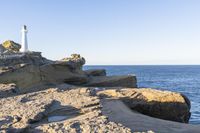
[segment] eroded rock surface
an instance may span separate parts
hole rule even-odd
[[[90,132],[120,132],[125,133],[134,132],[153,133],[153,131],[158,132],[168,133],[169,131],[173,133],[186,133],[190,131],[194,133],[198,133],[200,127],[187,124],[183,124],[179,123],[162,120],[140,114],[138,110],[130,107],[133,106],[137,106],[142,100],[143,107],[147,106],[150,108],[155,108],[154,105],[146,105],[149,102],[154,101],[163,101],[159,104],[162,108],[162,103],[172,101],[187,104],[184,99],[180,94],[176,93],[161,91],[146,89],[141,89],[125,88],[127,89],[119,88],[106,88],[106,90],[96,90],[96,88],[83,88],[62,84],[55,88],[51,88],[41,91],[33,92],[26,94],[13,95],[11,92],[7,97],[0,98],[0,128],[2,132],[34,132],[32,133],[55,132],[81,132],[85,133]],[[8,85],[4,84],[0,86],[2,91],[3,90],[9,91],[16,87],[13,83]],[[173,105],[170,109],[176,108]],[[169,111],[167,107],[165,111]],[[159,114],[163,114],[162,110]],[[173,117],[176,117],[176,112]],[[145,100],[146,104],[143,104]]]
[[[107,99],[102,99],[101,101],[103,109],[102,110],[103,115],[108,116],[109,120],[119,123],[120,123],[129,128],[135,131],[142,132],[146,132],[144,131],[150,130],[154,131],[156,133],[199,133],[200,129],[199,125],[195,125],[182,123],[164,120],[151,117],[139,113],[134,111],[129,108],[119,99],[105,98]]]
[[[152,89],[145,89],[139,88],[141,89],[114,89],[101,91],[98,93],[100,96],[111,97],[120,99],[125,103],[133,110],[141,113],[146,115],[162,119],[180,122],[184,123],[188,123],[190,116],[190,103],[188,103],[188,98],[187,100],[185,96],[182,96],[182,94],[173,92],[156,90]]]
[[[132,131],[121,124],[109,121],[106,116],[102,115],[101,110],[101,106],[99,98],[96,96],[91,95],[90,89],[86,88],[67,88],[63,89],[59,88],[51,88],[44,91],[40,91],[32,93],[26,94],[10,97],[0,99],[0,128],[2,132],[56,132],[85,132],[85,133],[94,131],[99,132],[120,132],[128,133]],[[61,117],[66,119],[55,121],[48,121],[54,119]]]
[[[129,75],[125,76],[98,76],[90,78],[89,82],[84,86],[100,87],[130,87],[134,88],[137,87],[137,83],[136,76],[132,75]]]
[[[41,53],[25,53],[25,54],[19,57],[13,58],[5,58],[1,59],[1,62],[2,66],[0,69],[0,83],[15,83],[19,88],[28,89],[33,87],[36,85],[52,83],[51,84],[63,83],[68,82],[74,84],[82,84],[86,83],[88,78],[81,69],[80,67],[80,63],[82,59],[82,57],[80,57],[80,59],[75,58],[77,59],[70,58],[73,60],[63,61],[51,61],[44,58],[39,54]],[[77,62],[77,66],[76,68],[76,64]]]
[[[53,84],[55,85],[65,83],[82,86],[100,86],[107,87],[111,86],[118,87],[136,87],[136,76],[104,76],[105,71],[99,70],[91,71],[86,72],[82,70],[82,67],[85,63],[85,59],[77,54],[72,54],[72,57],[65,58],[59,61],[52,61],[45,58],[41,56],[41,53],[37,52],[29,52],[27,53],[20,53],[12,55],[2,55],[6,57],[0,58],[0,83],[15,83],[19,88],[24,89],[24,92],[27,92],[34,87],[43,85],[44,84]]]
[[[126,133],[138,131],[152,133],[151,128],[155,131],[166,133],[169,124],[169,131],[176,132],[186,132],[191,131],[195,133],[200,130],[199,128],[191,125],[184,124],[161,120],[162,119],[180,122],[187,123],[190,117],[190,102],[188,98],[182,94],[165,91],[161,91],[149,89],[135,89],[137,86],[136,75],[114,76],[106,76],[106,72],[102,69],[96,70],[89,70],[83,71],[82,68],[85,63],[85,59],[77,54],[72,54],[71,56],[58,61],[52,61],[42,57],[40,52],[19,53],[19,47],[13,45],[5,48],[1,45],[0,46],[1,53],[0,58],[0,132],[32,132],[36,133],[41,132],[50,132],[54,133],[61,132],[115,132]],[[159,128],[155,127],[159,124]]]
[[[60,62],[64,62],[64,64],[68,64],[70,66],[74,69],[80,69],[78,70],[82,69],[82,67],[85,63],[86,62],[85,59],[78,54],[72,54],[71,57],[67,57],[62,59]]]
[[[88,69],[90,70],[85,70],[85,73],[89,76],[106,76],[106,70],[104,69]]]
[[[14,67],[21,64],[26,64],[39,66],[42,65],[52,62],[52,61],[49,60],[43,57],[42,57],[40,52],[29,52],[27,53],[23,53],[7,54],[9,53],[5,54],[2,54],[0,59],[0,66],[1,68],[6,67]]]

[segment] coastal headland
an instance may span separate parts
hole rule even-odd
[[[36,133],[41,132],[49,132],[53,133],[62,132],[81,132],[85,133],[92,132],[104,132],[127,133],[131,132],[164,133],[199,133],[200,129],[199,125],[194,125],[188,124],[191,115],[190,110],[191,106],[190,101],[186,96],[180,93],[167,91],[162,91],[149,88],[137,88],[137,79],[135,75],[127,75],[107,76],[104,69],[83,70],[82,68],[86,60],[78,54],[72,54],[71,57],[67,57],[60,60],[54,61],[45,58],[38,52],[29,51],[24,53],[19,52],[20,45],[12,41],[5,41],[0,47],[0,107],[0,132],[12,132],[16,133],[21,132],[25,133],[30,132]]]

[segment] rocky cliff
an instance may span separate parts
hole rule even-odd
[[[49,60],[41,56],[41,52],[35,52],[21,53],[15,51],[1,54],[0,63],[0,132],[54,132],[111,132],[150,132],[175,132],[179,133],[192,131],[197,133],[200,129],[196,126],[180,123],[188,123],[190,116],[190,102],[187,97],[179,93],[141,88],[137,88],[136,76],[132,75],[110,76],[106,76],[106,71],[102,69],[98,70],[82,70],[82,68],[85,63],[85,59],[78,54],[74,54],[69,57],[56,61]],[[3,47],[4,51],[8,47]],[[10,51],[14,50],[9,47]]]
[[[2,58],[0,58],[0,83],[14,83],[20,88],[26,90],[34,87],[35,86],[49,84],[55,85],[63,83],[67,83],[72,85],[89,86],[99,86],[112,87],[110,86],[119,87],[136,87],[136,76],[118,76],[94,75],[95,71],[91,72],[83,71],[82,67],[85,63],[85,59],[77,54],[72,54],[72,56],[58,61],[53,61],[45,59],[47,58],[42,57],[40,52],[27,52],[29,53],[6,54],[2,55]],[[98,71],[100,70],[95,70]]]

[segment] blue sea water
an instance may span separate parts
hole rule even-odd
[[[183,65],[178,66],[152,65],[145,65],[143,66],[85,66],[84,69],[106,69],[108,75],[119,75],[134,74],[137,76],[138,84],[139,87],[145,87],[158,89],[162,90],[166,90],[180,92],[184,94],[190,99],[192,107],[191,108],[191,112],[192,114],[190,119],[190,123],[195,124],[200,124],[200,66],[196,65],[192,66],[188,65],[183,66]]]

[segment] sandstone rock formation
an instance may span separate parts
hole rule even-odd
[[[78,68],[74,65],[72,61],[71,60],[69,64],[68,62],[53,63],[41,66],[40,69],[40,73],[42,76],[42,81],[46,82],[55,83],[67,83],[75,85],[80,85],[85,84],[88,80],[87,74],[86,76],[81,69],[79,69],[80,66],[78,64]],[[71,63],[72,65],[72,66],[70,65]]]
[[[24,53],[14,54],[15,56],[14,57],[10,57],[0,58],[0,83],[15,83],[19,88],[24,89],[24,92],[27,92],[29,89],[39,85],[46,84],[52,84],[56,85],[57,84],[66,83],[74,85],[87,86],[101,86],[130,87],[136,87],[136,77],[134,76],[114,76],[110,77],[108,76],[104,76],[98,77],[94,75],[92,76],[83,71],[82,68],[85,62],[85,59],[79,55],[75,54],[68,58],[65,58],[59,61],[52,61],[45,58],[41,56],[41,53],[37,52],[31,52],[27,53]]]
[[[27,94],[16,95],[10,94],[0,98],[0,126],[1,132],[16,132],[14,133],[22,132],[26,133],[27,132],[39,133],[46,132],[62,132],[60,133],[69,132],[81,132],[85,133],[90,132],[117,132],[128,133],[132,132],[139,133],[153,133],[153,131],[157,132],[168,133],[169,131],[172,133],[185,133],[189,132],[198,133],[200,129],[198,126],[167,121],[146,116],[135,112],[129,109],[122,101],[127,102],[122,98],[129,97],[131,102],[132,102],[133,93],[130,94],[129,92],[139,91],[139,89],[128,88],[124,89],[119,88],[115,88],[97,91],[95,88],[81,88],[74,86],[74,87],[64,84],[58,86],[55,88],[50,88],[40,91],[27,93]],[[15,90],[15,86],[3,84],[0,88],[4,90]],[[156,93],[152,93],[149,97],[151,99],[156,99],[157,91],[153,90]],[[171,98],[167,97],[162,97],[162,101],[167,101]],[[148,94],[150,89],[143,89],[142,92]],[[181,96],[176,100],[182,101]],[[173,92],[157,92],[159,93],[171,93]],[[176,92],[174,95],[178,95]]]
[[[0,66],[1,68],[6,67],[14,67],[18,65],[23,64],[36,65],[38,66],[46,64],[51,62],[53,62],[41,56],[41,52],[30,52],[28,53],[21,53],[9,54],[5,54],[1,55],[0,62]]]
[[[200,132],[200,128],[196,126],[167,121],[168,120],[187,123],[190,117],[190,102],[187,97],[179,93],[149,89],[137,89],[136,75],[108,76],[106,75],[106,71],[102,69],[98,70],[82,70],[82,68],[85,63],[85,59],[77,54],[73,54],[69,57],[56,61],[49,60],[41,56],[41,52],[32,52],[22,53],[18,52],[19,48],[17,45],[13,45],[11,40],[10,44],[5,49],[2,45],[3,54],[0,55],[0,128],[0,132],[12,132],[16,133],[21,132],[25,133],[30,132],[36,133],[41,132],[62,132],[81,132],[85,133],[92,132],[118,132],[123,133],[136,132],[153,133],[153,131],[165,133],[171,132],[178,133],[191,132],[196,133]],[[10,52],[4,52],[6,49]]]
[[[179,93],[171,92],[167,91],[163,91],[151,89],[145,89],[139,88],[141,89],[122,89],[116,90],[110,89],[112,90],[106,90],[99,92],[99,95],[104,96],[116,98],[118,98],[128,105],[128,107],[135,111],[139,112],[146,115],[162,119],[180,122],[184,123],[188,123],[190,116],[190,103],[188,103],[188,100]]]
[[[21,45],[13,41],[9,40],[8,40],[4,42],[3,42],[2,46],[7,50],[14,52],[19,52],[19,51],[21,47]]]
[[[106,76],[106,70],[104,69],[91,69],[89,70],[85,70],[85,73],[89,76]]]
[[[82,67],[85,63],[86,62],[85,59],[78,54],[72,54],[71,57],[63,58],[61,61],[65,63],[66,64],[67,64],[71,67],[75,69],[82,69]]]
[[[131,131],[129,128],[125,127],[121,124],[115,123],[108,120],[106,116],[102,115],[101,111],[100,98],[91,95],[91,90],[87,88],[72,88],[74,89],[67,88],[63,89],[57,88],[51,88],[44,91],[40,91],[36,92],[12,97],[2,98],[0,100],[0,119],[1,117],[0,126],[0,130],[7,132],[82,132],[84,133],[96,131],[97,132],[119,132],[130,133]]]
[[[127,107],[121,100],[117,99],[107,98],[103,98],[102,100],[101,98],[102,110],[102,114],[108,117],[108,119],[114,122],[120,123],[134,131],[141,132],[148,131],[146,130],[151,130],[155,132],[156,133],[199,133],[200,129],[199,125],[186,124],[182,123],[175,122],[159,119],[147,116],[134,111]]]
[[[100,76],[92,77],[89,81],[85,86],[100,87],[117,87],[115,86],[122,87],[130,87],[134,88],[137,87],[136,80],[136,76],[130,75],[126,75],[128,76]]]

